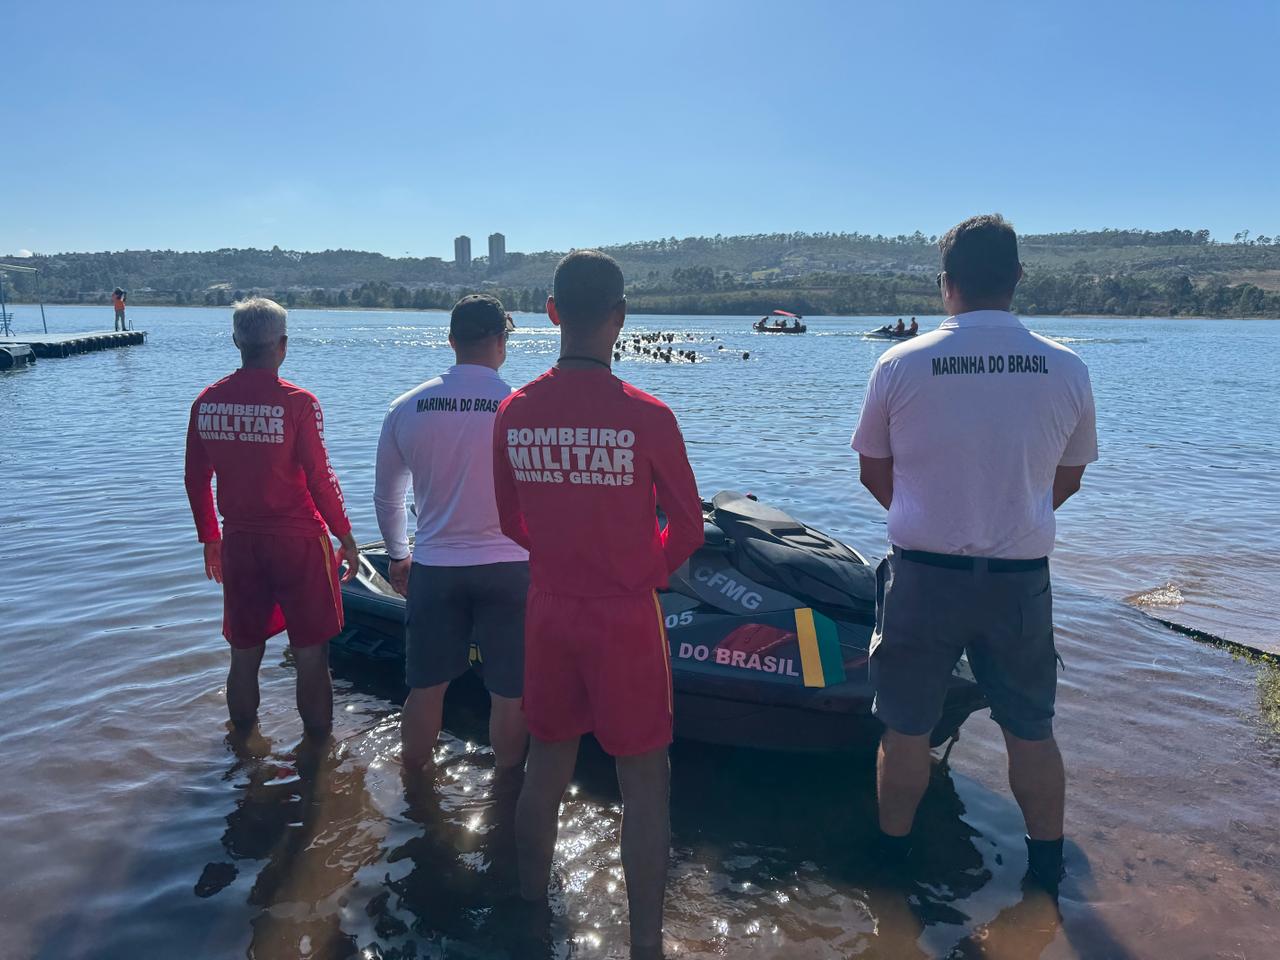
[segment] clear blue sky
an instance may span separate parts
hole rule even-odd
[[[0,13],[0,53],[6,92],[0,104],[0,252],[282,245],[307,250],[341,247],[452,258],[452,237],[467,232],[478,254],[491,230],[506,233],[509,249],[530,251],[675,236],[802,230],[937,233],[970,213],[999,209],[1023,232],[1102,227],[1205,228],[1224,239],[1241,229],[1280,235],[1280,2],[1203,2],[805,2],[801,0],[656,0],[575,2],[382,0],[59,2],[5,4]]]

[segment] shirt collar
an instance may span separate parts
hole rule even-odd
[[[498,372],[492,368],[482,364],[466,363],[459,363],[451,366],[447,371],[448,374],[455,375],[467,375],[491,378],[499,378]]]
[[[973,327],[1022,327],[1021,322],[1016,315],[1008,311],[998,310],[975,310],[949,317],[940,325],[938,329],[963,329]]]

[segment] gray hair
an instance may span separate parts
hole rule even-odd
[[[263,297],[254,297],[233,303],[233,331],[236,344],[239,348],[251,350],[276,344],[286,333],[287,311],[274,301]]]

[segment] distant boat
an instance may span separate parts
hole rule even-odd
[[[869,331],[864,332],[863,337],[867,339],[898,340],[910,339],[916,336],[919,332],[907,329],[902,332],[897,332],[891,327],[888,326]]]
[[[801,322],[802,317],[797,314],[782,310],[775,310],[769,315],[775,318],[771,323],[768,316],[762,318],[752,325],[753,331],[769,333],[783,333],[796,334],[806,332],[807,326]],[[790,324],[786,323],[788,319],[792,320]]]

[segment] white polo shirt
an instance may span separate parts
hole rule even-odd
[[[398,558],[408,555],[405,498],[407,484],[412,479],[417,520],[413,558],[416,563],[435,566],[465,566],[528,560],[527,552],[502,534],[498,519],[492,469],[493,425],[499,404],[513,391],[493,369],[477,364],[459,364],[396,399],[385,417],[377,449],[374,497],[377,520],[390,556]]]
[[[1012,313],[982,309],[948,318],[938,329],[887,350],[874,367],[851,447],[868,458],[893,458],[893,496],[888,516],[888,539],[900,548],[993,558],[1026,559],[1050,555],[1056,534],[1051,490],[1057,466],[1087,465],[1098,458],[1093,397],[1087,367],[1071,349],[1027,330]]]

